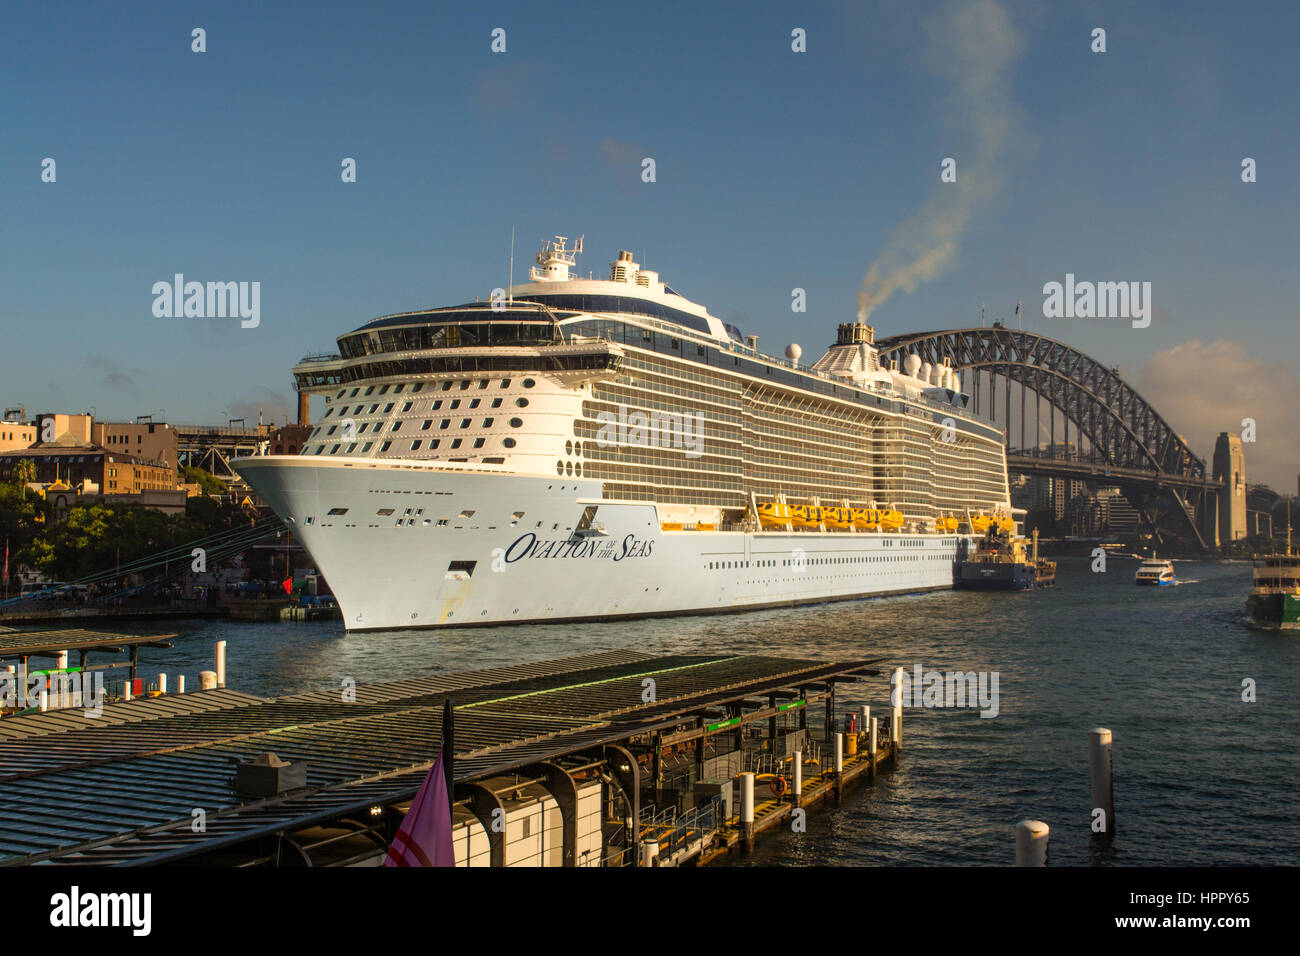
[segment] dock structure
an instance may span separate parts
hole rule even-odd
[[[99,717],[68,712],[7,718],[0,728],[0,864],[377,865],[440,749],[444,703],[453,711],[453,837],[458,865],[663,866],[705,863],[751,841],[798,810],[838,794],[850,781],[898,754],[893,732],[883,730],[873,753],[868,732],[846,734],[836,711],[836,690],[882,674],[877,661],[836,662],[757,656],[651,656],[629,651],[610,651],[559,660],[408,679],[265,699],[225,689],[105,705]],[[741,799],[748,786],[757,787],[755,799]]]

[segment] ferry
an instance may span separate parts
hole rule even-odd
[[[1167,586],[1176,583],[1176,577],[1172,561],[1165,559],[1159,559],[1153,551],[1152,557],[1143,561],[1135,574],[1135,584],[1147,586]]]
[[[1247,610],[1258,625],[1283,629],[1300,629],[1300,556],[1292,553],[1290,519],[1288,509],[1287,538],[1286,554],[1257,555],[1254,560],[1253,588],[1246,602]]]
[[[583,245],[559,236],[544,244],[526,281],[465,304],[381,316],[339,336],[337,355],[305,357],[293,370],[299,391],[324,397],[323,410],[298,455],[245,457],[231,464],[286,523],[332,586],[349,631],[732,611],[952,588],[956,564],[978,540],[970,515],[1014,530],[1002,429],[976,413],[949,360],[933,366],[915,354],[884,364],[865,322],[840,323],[833,344],[809,367],[797,342],[776,357],[620,251],[605,278],[580,277],[577,260]]]

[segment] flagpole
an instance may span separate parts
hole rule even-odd
[[[454,727],[453,710],[450,698],[445,698],[442,722],[442,736],[440,747],[449,805],[452,799],[454,785],[453,772],[454,746]]]

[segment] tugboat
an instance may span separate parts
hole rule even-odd
[[[1259,625],[1283,629],[1300,629],[1300,555],[1293,554],[1291,543],[1291,528],[1288,506],[1287,545],[1286,554],[1257,555],[1254,561],[1254,586],[1246,602],[1247,610]]]
[[[957,586],[966,589],[1001,590],[1025,590],[1055,586],[1056,563],[1038,558],[1038,530],[1033,531],[1032,553],[1027,555],[1024,546],[1027,539],[1014,537],[996,522],[989,526],[974,555],[959,563]]]
[[[1176,583],[1176,577],[1172,562],[1167,559],[1159,559],[1153,551],[1152,558],[1143,561],[1135,576],[1135,584],[1149,586],[1167,586]]]

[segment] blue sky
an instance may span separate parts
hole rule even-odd
[[[335,336],[378,314],[465,301],[505,283],[512,226],[518,279],[544,236],[585,234],[584,268],[601,274],[620,247],[775,352],[797,340],[812,359],[855,314],[861,280],[905,221],[939,193],[939,160],[956,157],[959,188],[973,145],[962,85],[945,72],[936,39],[968,3],[759,4],[37,3],[9,2],[0,13],[0,115],[5,129],[0,157],[1,401],[37,411],[89,409],[108,419],[164,411],[171,421],[206,421],[291,407],[290,368],[304,353],[333,350]],[[1296,4],[1119,3],[1036,4],[979,0],[976,10],[1005,16],[1011,46],[999,74],[1006,124],[988,163],[998,184],[981,192],[940,275],[881,304],[870,317],[881,335],[978,323],[981,302],[992,321],[1025,302],[1025,323],[1120,369],[1203,454],[1246,414],[1259,419],[1259,448],[1247,450],[1248,475],[1289,489],[1299,468],[1295,377],[1300,128],[1296,122]],[[1095,281],[1150,280],[1157,313],[1149,329],[1117,321],[1043,319],[1041,285],[1070,273]],[[153,317],[151,286],[180,272],[189,279],[261,281],[261,324]],[[340,182],[342,158],[357,159],[358,182]],[[792,288],[807,289],[808,312],[790,312]],[[641,183],[641,157],[656,159],[657,183]],[[1241,183],[1240,161],[1257,160],[1258,183]],[[192,28],[207,30],[207,53],[191,53]],[[790,51],[792,28],[807,30],[807,53]],[[1107,29],[1107,52],[1091,53],[1091,30]],[[42,158],[56,159],[57,183],[41,183]],[[506,29],[506,53],[490,52],[495,27]]]

